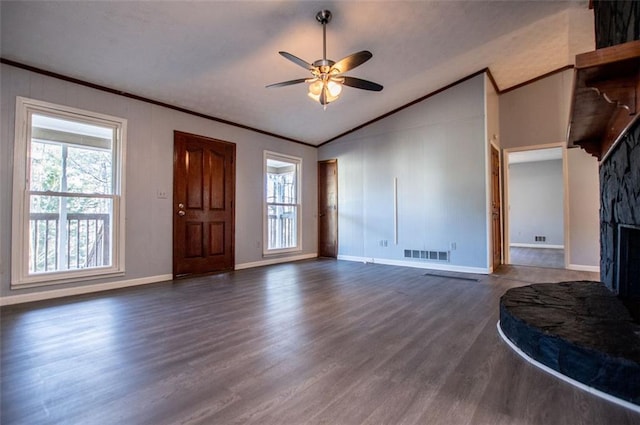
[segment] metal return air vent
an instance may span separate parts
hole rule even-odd
[[[411,258],[421,260],[437,261],[448,262],[450,258],[450,253],[447,251],[420,250],[419,250],[404,249],[404,258]]]

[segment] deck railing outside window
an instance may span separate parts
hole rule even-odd
[[[98,267],[110,265],[110,214],[96,214],[70,213],[66,214],[66,226],[60,226],[58,213],[31,213],[30,218],[30,248],[29,269],[30,273]],[[64,246],[64,252],[60,252],[60,246]],[[61,228],[67,229],[62,235]],[[62,243],[61,238],[66,239],[66,243]]]
[[[295,247],[297,242],[296,229],[297,231],[296,218],[296,206],[277,206],[269,205],[268,224],[268,245],[270,249],[279,249]]]

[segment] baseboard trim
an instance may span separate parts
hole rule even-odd
[[[570,270],[581,271],[592,272],[599,273],[600,271],[600,267],[598,266],[581,265],[575,264],[569,264],[566,268]]]
[[[258,267],[289,262],[298,261],[308,259],[317,258],[318,256],[316,252],[311,254],[304,254],[300,255],[267,259],[259,261],[246,263],[236,264],[234,269],[239,270]]]
[[[0,306],[5,306],[30,302],[66,297],[70,296],[87,294],[128,287],[137,286],[166,281],[174,279],[171,274],[165,274],[155,276],[104,283],[96,284],[89,284],[82,286],[76,287],[35,292],[24,294],[20,294],[0,297]]]
[[[444,264],[421,262],[406,261],[380,258],[363,257],[343,255],[338,255],[337,259],[341,260],[368,263],[388,265],[426,269],[444,271],[478,274],[490,274],[489,269],[485,268],[452,265],[448,263]]]
[[[539,244],[516,243],[512,243],[508,245],[511,247],[533,248],[538,248],[557,249],[564,249],[564,245]]]
[[[589,386],[581,382],[567,376],[555,370],[532,358],[513,343],[503,332],[500,325],[500,321],[498,321],[496,326],[499,335],[504,342],[515,352],[522,358],[534,366],[553,376],[570,384],[582,390],[601,398],[633,411],[640,413],[640,406],[614,396]]]

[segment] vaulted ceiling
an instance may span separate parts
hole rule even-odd
[[[314,145],[323,142],[468,75],[488,67],[501,91],[573,63],[575,54],[594,49],[592,12],[587,0],[551,1],[151,1],[116,2],[112,1],[1,1],[1,58],[159,101]],[[383,92],[370,92],[346,87],[339,100],[324,109],[307,97],[306,84],[267,89],[268,84],[308,76],[306,71],[277,54],[282,49],[310,62],[322,58],[322,26],[314,19],[318,10],[330,9],[334,17],[327,27],[327,56],[335,61],[359,50],[370,50],[374,58],[347,74],[383,84]]]

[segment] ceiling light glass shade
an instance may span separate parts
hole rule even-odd
[[[314,96],[319,98],[320,95],[324,85],[322,80],[318,79],[316,79],[310,83],[309,88],[309,94],[310,96]]]
[[[342,85],[339,83],[332,80],[329,80],[329,81],[327,85],[328,90],[331,95],[337,98],[340,94],[342,90]]]
[[[342,86],[341,82],[330,80],[326,81],[326,80],[317,79],[312,81],[309,85],[309,89],[308,96],[315,101],[320,102],[321,93],[324,89],[325,95],[325,100],[327,104],[336,100],[337,100],[342,90]]]

